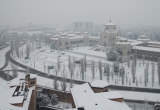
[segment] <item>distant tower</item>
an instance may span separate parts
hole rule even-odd
[[[114,25],[110,19],[108,23],[104,25],[105,27],[104,31],[102,32],[100,37],[100,41],[102,45],[106,46],[107,49],[112,49],[116,47],[116,43],[118,34],[117,26],[115,24]]]

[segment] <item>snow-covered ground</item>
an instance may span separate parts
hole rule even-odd
[[[71,50],[59,51],[61,50],[52,50],[48,47],[44,46],[40,49],[33,48],[31,54],[30,53],[30,58],[26,60],[25,57],[25,45],[21,48],[20,49],[21,53],[23,53],[21,57],[17,58],[15,54],[13,56],[16,60],[24,64],[39,70],[48,73],[46,74],[51,74],[60,76],[64,76],[70,78],[70,70],[68,69],[69,65],[69,57],[70,55],[71,62],[79,61],[82,59],[86,58],[87,63],[87,67],[85,72],[84,73],[84,80],[88,81],[92,81],[94,77],[94,79],[100,79],[99,64],[100,61],[102,64],[102,80],[106,80],[111,84],[122,85],[122,77],[118,76],[120,75],[114,73],[113,64],[115,62],[107,61],[105,56],[106,56],[105,52],[99,51],[97,50],[93,47],[78,47],[74,48]],[[146,87],[150,87],[159,88],[158,81],[157,62],[149,61],[147,60],[137,59],[135,77],[136,83],[132,83],[133,79],[132,70],[132,59],[128,62],[122,63],[120,63],[120,68],[124,68],[125,69],[125,73],[123,78],[124,80],[123,85],[130,86]],[[74,63],[73,68],[74,73],[73,76],[74,79],[82,80],[81,67],[81,65],[77,63]],[[110,74],[108,80],[106,74],[105,72],[104,74],[104,65],[108,64],[110,69]],[[145,69],[148,68],[148,83],[145,85],[144,83]],[[154,68],[155,73],[154,74],[154,82],[152,86],[152,79],[153,64],[155,65]],[[93,60],[95,66],[94,69],[95,75],[93,78],[92,64]],[[59,61],[60,63],[60,68],[61,69],[57,70],[58,64]],[[52,69],[48,69],[49,65],[54,67]]]

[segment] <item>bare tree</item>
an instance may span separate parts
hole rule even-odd
[[[144,78],[145,86],[147,86],[148,80],[148,69],[149,65],[148,67],[149,64],[147,63],[145,68],[144,71]]]
[[[66,77],[65,72],[65,68],[63,68],[63,75],[62,73],[63,77],[63,82],[62,80],[61,85],[62,91],[66,91],[67,86],[66,83]]]
[[[86,72],[87,67],[87,63],[86,54],[84,57],[84,71]]]
[[[80,62],[81,66],[81,73],[80,71],[82,79],[83,80],[85,80],[85,76],[84,73],[85,75],[84,65],[84,61],[83,58]]]
[[[72,81],[74,74],[75,66],[74,68],[74,63],[72,62],[71,61],[70,59],[69,63],[70,61],[69,65],[70,64],[69,68],[70,66],[70,76],[71,78],[70,85],[71,89],[73,85]]]
[[[14,48],[14,41],[11,41],[10,43],[10,47],[12,56],[13,56]]]
[[[28,59],[30,56],[30,47],[28,43],[26,45],[26,58]]]
[[[119,69],[119,62],[114,62],[113,69],[114,69],[114,73],[117,75],[118,75]]]
[[[98,65],[99,67],[100,80],[102,80],[102,64],[100,60]]]
[[[68,59],[68,68],[70,72],[71,70],[71,56],[69,56]]]
[[[132,71],[131,70],[132,74],[132,80],[133,78],[132,82],[135,83],[135,81],[136,75],[135,77],[136,71],[136,64],[134,63],[136,63],[134,59],[132,62],[132,69],[131,67]]]
[[[57,72],[61,71],[60,70],[60,58],[58,56],[57,61]]]
[[[56,80],[55,78],[53,82],[54,86],[54,89],[57,90],[58,88],[57,78]],[[56,73],[56,77],[57,75],[57,70],[55,71]]]
[[[91,69],[92,75],[92,79],[95,79],[95,62],[93,60],[91,63]]]
[[[152,62],[152,88],[154,86],[155,74],[155,63]]]
[[[149,62],[147,62],[146,67],[146,78],[148,84],[149,81]]]
[[[124,83],[125,71],[124,67],[123,66],[120,70],[120,74],[122,81],[122,85],[124,85]]]
[[[110,69],[109,64],[105,64],[104,71],[104,72],[106,75],[107,80],[109,83],[110,77]]]
[[[129,69],[130,66],[130,56],[128,56],[127,65]]]
[[[18,58],[20,57],[19,48],[19,42],[16,42],[15,40],[15,51]]]
[[[160,58],[158,58],[158,64],[157,69],[158,67],[157,71],[158,69],[158,76],[159,86],[160,84]]]

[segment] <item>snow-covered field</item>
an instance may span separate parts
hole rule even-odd
[[[131,86],[146,87],[150,87],[159,88],[158,81],[157,62],[139,59],[136,60],[135,79],[135,83],[133,83],[132,66],[131,66],[133,61],[131,59],[129,62],[121,63],[119,64],[119,68],[124,68],[125,72],[123,77],[122,78],[118,72],[117,75],[114,71],[114,62],[108,61],[106,60],[106,56],[105,52],[95,50],[95,48],[91,47],[78,47],[74,48],[71,50],[59,51],[61,50],[51,50],[49,47],[43,46],[43,48],[38,49],[34,48],[30,54],[30,58],[29,59],[25,59],[25,51],[26,46],[25,45],[21,48],[20,49],[20,53],[22,53],[21,57],[17,58],[15,54],[13,54],[13,57],[18,61],[24,64],[32,67],[41,71],[43,71],[47,73],[47,74],[51,74],[70,78],[71,76],[71,72],[68,65],[72,66],[73,72],[73,76],[72,78],[80,80],[92,81],[94,79],[99,79],[106,80],[111,84]],[[86,59],[86,70],[82,75],[82,66],[80,62],[82,59]],[[148,74],[148,80],[146,85],[145,86],[145,81],[144,77],[145,77],[146,68],[147,68]],[[106,65],[109,65],[109,75],[104,72],[105,70]],[[99,67],[100,68],[101,68],[102,78],[100,78],[101,76]],[[154,77],[151,76],[153,76],[152,72],[153,72],[154,69]],[[101,67],[99,65],[101,62]],[[93,68],[93,64],[94,62],[94,66]],[[79,63],[74,63],[77,62]]]

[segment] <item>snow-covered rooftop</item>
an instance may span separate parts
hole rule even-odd
[[[142,44],[142,41],[134,40],[128,39],[128,40],[132,46],[136,46],[137,45]]]
[[[109,92],[104,92],[96,93],[96,95],[103,97],[105,99],[116,99],[123,98],[121,94],[119,92],[115,91],[111,91]]]
[[[0,110],[28,110],[29,105],[32,93],[32,92],[35,88],[35,86],[34,86],[30,88],[29,89],[28,93],[27,94],[26,100],[24,100],[24,94],[23,96],[19,95],[21,96],[12,96],[16,88],[17,87],[14,87],[10,88],[10,85],[11,81],[10,83],[0,78],[0,83],[1,81],[0,88],[1,93],[0,96],[0,100],[1,98],[0,103]],[[22,103],[23,101],[23,106],[21,107],[15,106],[11,104],[19,103]],[[14,81],[16,81],[15,79]]]
[[[124,103],[112,101],[108,99],[105,99],[101,96],[95,94],[97,93],[94,93],[88,83],[80,85],[78,85],[74,86],[71,90],[72,95],[77,109],[79,107],[84,107],[85,110],[130,110],[130,108]]]
[[[149,47],[139,46],[134,46],[133,49],[140,50],[148,51],[153,52],[160,52],[160,48]]]
[[[11,95],[9,102],[11,104],[19,103],[23,103],[24,97],[25,96],[18,96],[12,97]]]
[[[125,98],[123,99],[134,100],[144,101],[159,102],[160,100],[160,94],[159,93],[155,93],[141,92],[126,91],[116,91],[118,92]]]
[[[93,80],[91,83],[92,88],[93,87],[102,88],[109,86],[109,85],[106,81],[102,80]]]
[[[0,78],[0,83],[1,81],[0,88],[1,93],[0,96],[0,100],[1,98],[0,103],[0,110],[11,110],[9,109],[16,110],[20,110],[19,107],[14,106],[9,103],[10,96],[9,98],[10,94],[11,92],[12,94],[12,92],[7,83],[8,82]]]

